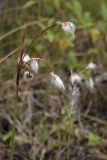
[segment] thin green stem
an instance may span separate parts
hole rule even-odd
[[[15,104],[13,114],[13,121],[12,134],[11,141],[10,154],[10,160],[14,160],[14,155],[15,141],[15,133],[16,123],[18,111],[18,101],[15,101]]]
[[[67,133],[67,160],[70,160],[70,144],[71,140],[70,142],[71,136],[70,138],[70,133],[71,132]]]

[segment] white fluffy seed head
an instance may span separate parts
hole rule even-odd
[[[25,81],[31,81],[33,78],[33,74],[32,73],[28,71],[24,71],[24,73],[23,77]]]
[[[91,78],[87,81],[87,86],[91,93],[94,93],[95,89],[94,82]]]
[[[66,90],[65,89],[65,87],[63,82],[60,77],[52,72],[50,73],[51,79],[51,84],[54,86],[59,88],[60,89]]]
[[[71,71],[70,81],[72,85],[75,83],[81,83],[81,77],[76,73],[72,73]]]
[[[92,70],[96,69],[96,64],[95,64],[93,62],[89,63],[86,67],[86,69],[91,69]]]
[[[23,57],[23,62],[26,63],[31,60],[30,59],[30,58],[28,54],[25,55],[24,53],[23,55],[22,59]]]
[[[39,67],[38,63],[36,59],[32,59],[34,60],[31,60],[30,66],[32,71],[37,74],[39,69]]]
[[[71,33],[74,37],[75,27],[74,23],[70,22],[59,22],[56,24],[60,25],[65,32],[68,32]]]

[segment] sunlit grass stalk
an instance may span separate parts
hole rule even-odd
[[[15,33],[19,31],[29,27],[29,26],[33,26],[37,24],[39,23],[37,22],[44,22],[48,19],[46,18],[44,18],[39,21],[35,20],[37,21],[32,21],[27,23],[15,28],[0,36],[0,41],[8,37],[9,36],[10,36]]]
[[[18,102],[16,99],[14,104],[16,105],[14,105],[13,114],[13,120],[12,133],[11,139],[10,152],[10,160],[14,160],[14,155],[15,141],[15,133],[16,123],[18,112]]]

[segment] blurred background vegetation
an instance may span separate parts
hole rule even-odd
[[[102,68],[97,72],[101,73],[106,72],[107,64],[107,18],[107,0],[61,0],[22,0],[0,0],[0,56],[1,58],[19,46],[22,40],[22,35],[25,29],[25,46],[27,47],[30,43],[33,37],[42,30],[58,21],[72,21],[76,26],[76,38],[74,39],[68,34],[56,28],[46,33],[35,43],[33,45],[29,52],[30,56],[35,56],[47,59],[50,64],[54,67],[55,73],[58,73],[65,83],[67,89],[69,86],[69,78],[71,69],[78,71],[83,69],[89,62],[93,62]],[[32,160],[79,160],[81,157],[81,160],[107,160],[107,115],[106,117],[107,109],[107,97],[106,93],[102,91],[102,98],[95,97],[96,101],[93,102],[96,104],[92,109],[91,116],[82,119],[86,127],[91,131],[86,138],[82,135],[78,124],[74,124],[72,119],[69,115],[70,109],[70,95],[68,89],[65,94],[58,91],[58,90],[52,88],[48,80],[47,66],[40,64],[40,69],[38,74],[31,83],[26,84],[21,77],[20,90],[20,101],[18,104],[18,114],[16,128],[14,158],[21,160],[25,159]],[[17,59],[19,52],[9,58],[4,62],[0,64],[0,140],[0,159],[8,159],[10,151],[11,136],[11,132],[13,121],[12,112],[15,106],[15,83]]]

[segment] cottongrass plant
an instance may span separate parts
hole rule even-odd
[[[33,38],[30,44],[24,53],[24,49],[22,46],[22,52],[21,50],[20,56],[18,60],[17,69],[16,88],[16,92],[17,96],[18,99],[19,84],[21,71],[24,69],[24,74],[24,79],[27,81],[32,80],[34,72],[35,73],[37,74],[39,69],[39,64],[38,62],[40,61],[46,64],[47,66],[48,64],[49,71],[50,73],[49,74],[51,82],[51,84],[55,87],[59,87],[57,88],[65,90],[65,87],[63,82],[59,76],[55,74],[53,70],[51,68],[46,59],[42,59],[37,57],[30,58],[29,54],[28,53],[29,50],[34,42],[46,32],[55,27],[59,27],[66,32],[71,33],[72,37],[73,35],[74,37],[75,27],[74,23],[70,22],[56,22],[55,24],[49,27],[42,31],[37,35]],[[24,41],[24,36],[23,38],[23,43]],[[25,69],[27,69],[26,71]]]
[[[64,31],[67,32],[73,36],[74,38],[75,36],[75,27],[74,23],[70,22],[57,22],[51,26],[48,27],[42,31],[37,35],[35,35],[28,47],[26,50],[24,47],[25,33],[24,33],[21,46],[17,48],[6,56],[1,59],[0,62],[0,63],[4,61],[9,57],[16,53],[17,51],[21,51],[20,52],[17,62],[16,84],[16,95],[17,101],[16,99],[15,104],[13,116],[13,120],[12,137],[10,151],[10,160],[13,160],[14,158],[15,137],[16,119],[17,119],[18,109],[18,103],[19,97],[20,79],[21,73],[23,73],[23,79],[27,82],[29,83],[33,79],[35,75],[39,74],[39,63],[45,63],[48,67],[50,82],[53,86],[54,87],[56,87],[61,90],[65,91],[65,86],[61,78],[54,72],[52,68],[49,64],[47,59],[36,57],[30,57],[30,53],[29,51],[36,40],[41,37],[44,33],[55,27],[59,28]],[[71,95],[70,96],[72,97],[71,102],[71,114],[73,118],[79,122],[81,129],[85,134],[86,132],[86,130],[85,130],[80,118],[80,115],[81,109],[83,105],[83,96],[84,88],[92,94],[92,95],[95,94],[96,89],[95,86],[96,81],[92,79],[94,78],[85,78],[87,77],[83,76],[85,71],[86,73],[88,69],[89,70],[93,71],[98,67],[92,62],[90,62],[83,70],[77,73],[71,71],[71,74],[69,82],[70,84]]]
[[[91,95],[92,96],[94,96],[96,92],[96,84],[97,86],[96,80],[93,79],[93,77],[87,78],[84,73],[88,71],[89,69],[92,73],[97,67],[97,65],[92,62],[90,62],[83,70],[77,73],[73,72],[74,71],[71,71],[71,75],[69,80],[70,84],[71,98],[72,96],[71,105],[71,114],[74,119],[74,123],[76,121],[79,123],[82,133],[87,134],[88,132],[83,125],[81,121],[81,118],[80,118],[82,107],[84,107],[84,97],[83,95],[87,93]],[[88,107],[87,111],[89,109]]]
[[[19,100],[19,85],[21,72],[23,71],[23,77],[25,81],[31,81],[35,75],[36,74],[38,73],[39,69],[39,62],[41,62],[45,63],[48,67],[49,71],[50,81],[53,86],[58,88],[62,90],[65,90],[65,87],[63,82],[60,77],[56,74],[54,72],[51,68],[46,59],[42,58],[34,57],[30,57],[29,52],[30,49],[36,40],[40,37],[46,32],[55,27],[60,28],[64,31],[70,33],[74,38],[75,26],[72,22],[57,22],[51,26],[48,27],[42,31],[37,35],[35,35],[28,47],[27,49],[24,48],[25,32],[23,35],[22,42],[21,46],[17,48],[13,51],[11,52],[0,60],[0,63],[4,61],[9,57],[16,53],[18,51],[20,51],[20,53],[19,57],[17,61],[17,65],[16,82],[16,95],[17,99],[15,102],[15,105],[13,115],[13,122],[12,133],[12,137],[10,149],[10,160],[12,160],[14,159],[14,155],[15,139],[15,134],[16,122],[18,111],[18,102],[17,100]]]

